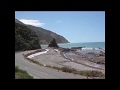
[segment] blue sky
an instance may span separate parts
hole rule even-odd
[[[72,43],[83,42],[105,42],[105,11],[16,11],[15,14],[15,18],[26,24],[35,25],[33,26],[41,27],[43,28],[54,32],[65,37],[68,41]]]

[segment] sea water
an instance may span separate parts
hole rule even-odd
[[[85,42],[83,43],[68,43],[62,44],[58,44],[60,48],[61,47],[65,48],[78,47],[83,47],[82,50],[77,49],[77,52],[87,53],[90,52],[96,52],[94,53],[102,51],[105,52],[105,42]],[[41,45],[42,48],[47,48],[48,45]]]

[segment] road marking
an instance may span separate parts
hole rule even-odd
[[[50,75],[46,73],[40,71],[40,73],[42,73],[46,75]]]
[[[38,79],[39,79],[39,78],[29,73],[30,76],[33,76],[33,78]]]

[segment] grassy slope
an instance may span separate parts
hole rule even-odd
[[[15,67],[15,79],[33,79],[33,77],[29,75],[26,71],[19,69],[16,65]]]

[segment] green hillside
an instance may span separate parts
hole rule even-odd
[[[15,51],[30,50],[37,49],[41,48],[39,43],[39,39],[35,32],[31,30],[27,27],[23,25],[19,24],[15,22]]]

